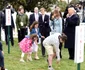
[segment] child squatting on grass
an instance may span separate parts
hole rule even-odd
[[[26,62],[24,60],[24,54],[27,54],[27,60],[28,60],[32,61],[31,54],[32,54],[32,50],[33,50],[32,46],[35,41],[35,44],[38,39],[37,35],[35,34],[31,34],[33,35],[26,36],[19,44],[19,46],[22,52],[20,61],[22,62]]]
[[[59,43],[61,43],[65,42],[65,41],[67,38],[68,37],[64,34],[56,33],[52,35],[51,35],[46,38],[45,39],[43,42],[43,46],[44,46],[47,52],[48,56],[47,63],[48,61],[48,70],[54,70],[52,66],[52,59],[57,56],[57,63],[59,63],[60,59],[60,55],[59,54],[60,52],[59,47]]]

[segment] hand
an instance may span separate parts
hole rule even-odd
[[[43,36],[41,36],[41,38],[46,38]]]
[[[52,19],[54,19],[54,16],[52,16]]]
[[[60,62],[60,60],[57,60],[57,64],[61,63]]]
[[[4,54],[4,52],[2,51],[3,56]]]
[[[69,15],[69,14],[67,14],[66,16],[68,19]]]

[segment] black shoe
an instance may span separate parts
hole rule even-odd
[[[69,57],[70,60],[74,60],[74,58],[73,57]]]
[[[47,57],[44,55],[42,55],[42,57]]]

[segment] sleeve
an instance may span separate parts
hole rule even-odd
[[[62,33],[62,19],[61,17],[59,21],[60,23],[60,33]]]
[[[60,51],[59,46],[59,42],[58,42],[53,45],[57,48],[55,50],[56,52],[57,60],[60,60],[60,53],[59,55]]]
[[[29,20],[29,27],[30,27],[33,21],[32,20],[32,15],[34,14],[31,14]]]
[[[28,16],[26,14],[26,25],[24,26],[28,26],[29,25],[28,20]]]
[[[67,18],[67,20],[65,20],[69,23],[67,24],[71,26],[75,25],[73,26],[79,25],[80,21],[80,18],[76,15],[71,18]]]
[[[17,14],[16,16],[16,21],[17,31],[19,28],[19,18]]]
[[[12,15],[11,17],[12,27],[15,28],[13,17]]]

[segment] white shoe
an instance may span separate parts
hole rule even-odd
[[[40,58],[37,56],[34,58],[37,60]]]
[[[4,69],[7,70],[9,69]]]
[[[51,67],[48,67],[48,70],[55,70]]]
[[[22,59],[20,59],[21,62],[26,62]]]
[[[30,57],[27,57],[27,60],[32,61],[31,55]]]

